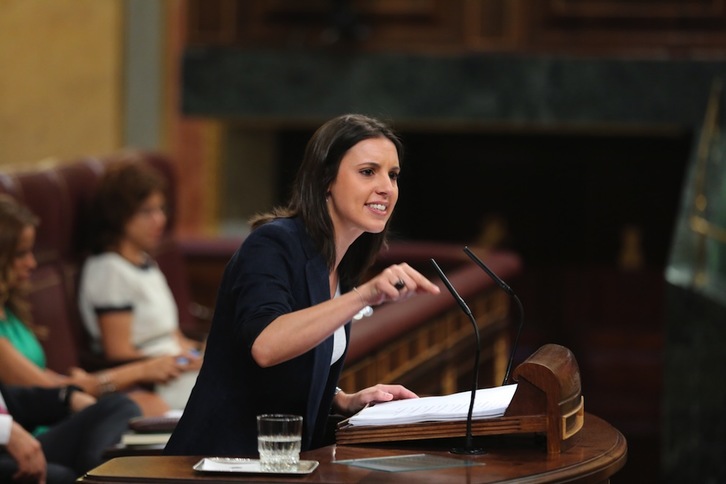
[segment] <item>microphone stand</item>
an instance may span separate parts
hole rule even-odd
[[[455,447],[450,450],[451,454],[478,455],[487,452],[481,448],[474,447],[472,431],[472,423],[473,411],[478,384],[480,360],[480,337],[478,325],[471,311],[464,301],[459,295],[434,259],[429,260],[441,279],[449,291],[472,323],[476,339],[476,344],[474,374],[471,389],[471,394],[470,401],[466,423],[466,435],[464,447]]]
[[[510,356],[503,381],[502,386],[506,385],[508,383],[514,359],[516,348],[517,350],[519,339],[522,329],[524,318],[524,311],[523,306],[520,300],[516,294],[512,293],[511,296],[513,300],[514,300],[518,307],[520,318],[518,328],[512,348],[512,352]]]
[[[509,380],[511,370],[520,335],[522,330],[524,319],[524,310],[521,301],[508,284],[507,284],[498,276],[478,257],[466,246],[465,246],[463,250],[488,276],[503,290],[514,300],[518,307],[519,313],[519,324],[503,381],[502,386],[506,385]]]

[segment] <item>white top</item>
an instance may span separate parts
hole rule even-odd
[[[133,317],[131,336],[132,345],[145,356],[175,355],[182,352],[176,337],[176,332],[179,326],[177,306],[163,273],[153,261],[142,267],[135,265],[113,251],[89,257],[83,267],[79,290],[79,305],[82,318],[91,337],[94,350],[102,352],[98,319],[98,313],[131,310]]]
[[[0,413],[0,445],[7,445],[9,441],[13,420],[11,415],[3,413]],[[4,399],[0,392],[0,407],[6,409],[7,409]]]
[[[331,366],[337,362],[342,356],[345,350],[347,344],[344,326],[340,326],[334,333],[333,350],[331,360]],[[334,297],[340,297],[340,287],[338,283]]]

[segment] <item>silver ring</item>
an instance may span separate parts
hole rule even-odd
[[[401,290],[405,287],[406,287],[404,281],[401,279],[400,279],[393,284],[396,289],[400,291]]]

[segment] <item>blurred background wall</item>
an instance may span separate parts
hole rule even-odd
[[[62,162],[82,156],[102,155],[128,148],[163,150],[173,155],[178,164],[186,195],[180,199],[184,214],[177,228],[181,233],[211,233],[217,230],[217,198],[213,190],[201,188],[216,185],[217,126],[213,120],[200,120],[182,115],[178,98],[180,89],[179,60],[185,29],[186,2],[173,0],[2,0],[0,7],[0,167],[25,166],[49,161]]]
[[[49,157],[66,158],[89,153],[103,153],[123,146],[124,59],[123,38],[123,3],[111,1],[74,0],[47,1],[41,0],[19,1],[8,0],[0,3],[0,145],[0,164],[33,162]]]

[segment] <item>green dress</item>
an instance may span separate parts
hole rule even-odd
[[[5,318],[0,320],[0,338],[5,338],[23,355],[29,360],[42,369],[46,369],[46,357],[43,349],[35,335],[9,308],[5,307]],[[48,426],[38,426],[33,430],[33,434],[37,436],[47,430]]]
[[[0,319],[0,338],[8,339],[16,349],[29,360],[42,369],[46,369],[46,357],[43,349],[35,335],[9,308],[5,307],[5,319]]]

